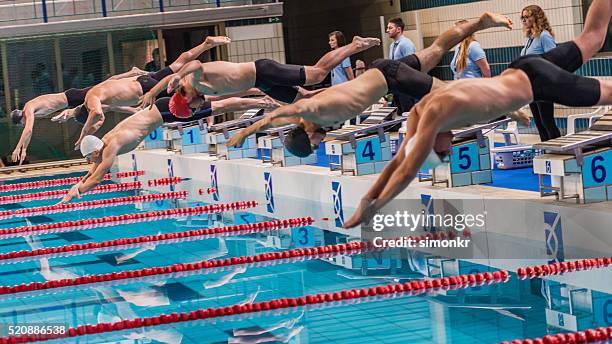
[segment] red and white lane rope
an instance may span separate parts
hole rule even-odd
[[[310,217],[304,217],[285,220],[278,220],[247,224],[243,224],[224,227],[208,228],[183,232],[175,232],[155,235],[151,235],[128,238],[123,238],[105,241],[99,243],[95,242],[37,249],[16,251],[0,254],[0,263],[9,262],[7,263],[17,262],[45,257],[59,257],[93,253],[99,251],[105,251],[134,248],[145,245],[181,242],[217,237],[266,232],[266,231],[304,226],[312,224],[315,221]]]
[[[0,204],[14,203],[27,201],[40,200],[53,199],[62,197],[68,193],[69,189],[63,189],[61,190],[56,190],[25,194],[14,195],[0,196]],[[138,181],[134,182],[100,185],[87,192],[86,194],[92,194],[114,192],[119,191],[138,190],[142,188],[142,183]]]
[[[607,342],[612,339],[612,327],[602,327],[595,329],[590,329],[573,333],[561,333],[554,335],[547,335],[541,338],[529,339],[519,340],[521,339],[514,340],[510,342],[506,341],[501,344],[565,344],[600,343]]]
[[[0,211],[0,218],[5,219],[15,217],[22,217],[58,213],[70,211],[90,209],[103,208],[120,205],[171,199],[180,199],[188,197],[188,191],[181,191],[179,192],[169,192],[157,194],[152,194],[136,196],[128,196],[124,197],[73,203],[60,204],[45,206],[30,208],[24,208],[12,210]]]
[[[186,180],[180,177],[165,177],[167,178],[153,179],[148,181],[148,186],[154,186],[173,185],[178,184]]]
[[[584,259],[573,261],[559,262],[555,263],[524,267],[519,268],[516,272],[518,277],[521,279],[529,279],[545,277],[546,276],[562,274],[569,272],[588,270],[599,268],[605,268],[612,265],[612,257],[604,257],[600,258]]]
[[[257,206],[257,201],[242,201],[233,203],[217,204],[187,208],[172,209],[140,213],[130,214],[78,220],[35,225],[4,229],[0,229],[0,238],[23,236],[35,234],[61,232],[103,227],[112,226],[119,224],[136,223],[154,221],[161,219],[180,217],[233,210],[247,209]]]
[[[350,289],[332,292],[296,297],[283,298],[254,303],[238,304],[230,306],[195,310],[190,312],[163,314],[156,316],[125,320],[112,323],[101,323],[94,325],[82,325],[78,327],[69,329],[64,334],[42,335],[26,335],[18,337],[6,337],[0,339],[0,344],[23,343],[103,333],[161,325],[187,322],[197,320],[221,318],[241,314],[258,313],[272,310],[291,309],[299,307],[305,307],[336,303],[351,300],[365,299],[378,296],[401,296],[416,295],[432,291],[465,288],[484,284],[505,283],[509,275],[507,271],[502,270],[491,273],[481,273],[448,277],[422,281],[413,281],[400,284],[391,284],[359,289]],[[351,242],[345,246],[356,244]]]
[[[6,184],[0,185],[0,192],[16,191],[23,190],[39,188],[43,188],[75,184],[82,180],[83,176],[78,177],[73,177],[29,182],[10,184]],[[116,178],[124,178],[131,177],[140,176],[144,175],[144,171],[130,171],[128,172],[120,172],[116,173]],[[103,178],[104,180],[108,180],[112,179],[112,174],[108,172]]]

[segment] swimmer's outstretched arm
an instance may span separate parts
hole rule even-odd
[[[81,134],[78,140],[75,144],[75,150],[78,150],[81,141],[85,136],[94,134],[101,127],[105,120],[104,113],[102,109],[102,105],[100,100],[97,96],[92,98],[88,100],[87,108],[90,109],[87,119],[82,129]]]
[[[101,183],[104,179],[105,174],[111,169],[114,160],[117,155],[118,148],[111,145],[104,148],[102,155],[102,161],[98,164],[94,165],[92,169],[80,182],[73,186],[70,190],[58,204],[66,203],[70,201],[75,197],[80,197],[81,194],[90,190]]]
[[[211,101],[212,115],[214,116],[225,113],[230,112],[240,111],[244,111],[256,108],[273,109],[280,107],[280,104],[270,97],[267,96],[262,98],[239,98],[235,97],[218,101]]]
[[[344,228],[352,228],[360,224],[369,222],[377,211],[383,207],[394,198],[409,185],[416,176],[420,168],[433,148],[437,134],[437,130],[433,125],[429,128],[415,134],[415,143],[410,155],[404,159],[390,176],[386,176],[387,179],[380,183],[384,185],[380,194],[367,205],[361,206],[349,220],[344,224]],[[379,184],[377,180],[376,184]]]
[[[191,61],[183,66],[177,73],[167,76],[160,81],[141,98],[141,107],[144,108],[148,107],[152,108],[152,107],[158,94],[167,89],[169,94],[176,89],[179,85],[180,80],[189,74],[193,74],[192,83],[198,83],[201,77],[202,72],[201,63],[200,61]]]
[[[291,104],[289,105],[283,106],[246,128],[239,132],[229,140],[226,144],[227,147],[240,147],[248,136],[267,129],[274,127],[282,126],[290,124],[299,124],[301,121],[301,117],[297,116],[294,108],[295,104]]]
[[[19,165],[21,165],[25,159],[27,154],[26,152],[32,137],[34,122],[35,122],[34,107],[29,101],[24,107],[22,115],[25,122],[24,128],[21,135],[19,140],[12,154],[12,161],[15,162],[19,161]]]
[[[257,96],[265,96],[265,93],[256,88],[252,88],[246,91],[233,94],[224,95],[220,96],[213,96],[205,95],[205,99],[208,101],[218,101],[222,100],[236,97]]]

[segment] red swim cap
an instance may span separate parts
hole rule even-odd
[[[172,114],[179,118],[187,118],[191,117],[191,110],[187,101],[185,97],[177,92],[171,97],[169,104],[169,109]]]

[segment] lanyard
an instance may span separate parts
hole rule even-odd
[[[527,54],[527,52],[531,46],[534,40],[534,38],[532,37],[530,37],[525,47],[525,54]]]

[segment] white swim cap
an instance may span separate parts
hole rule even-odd
[[[83,156],[84,157],[85,157],[92,153],[96,151],[101,150],[104,145],[104,143],[99,138],[92,135],[87,135],[89,136],[85,136],[81,142],[80,147],[81,152]]]
[[[443,162],[439,155],[432,149],[429,153],[426,159],[423,163],[420,169],[430,170],[444,163]],[[407,158],[414,148],[415,142],[415,137],[413,136],[407,143],[405,149],[405,155]]]

